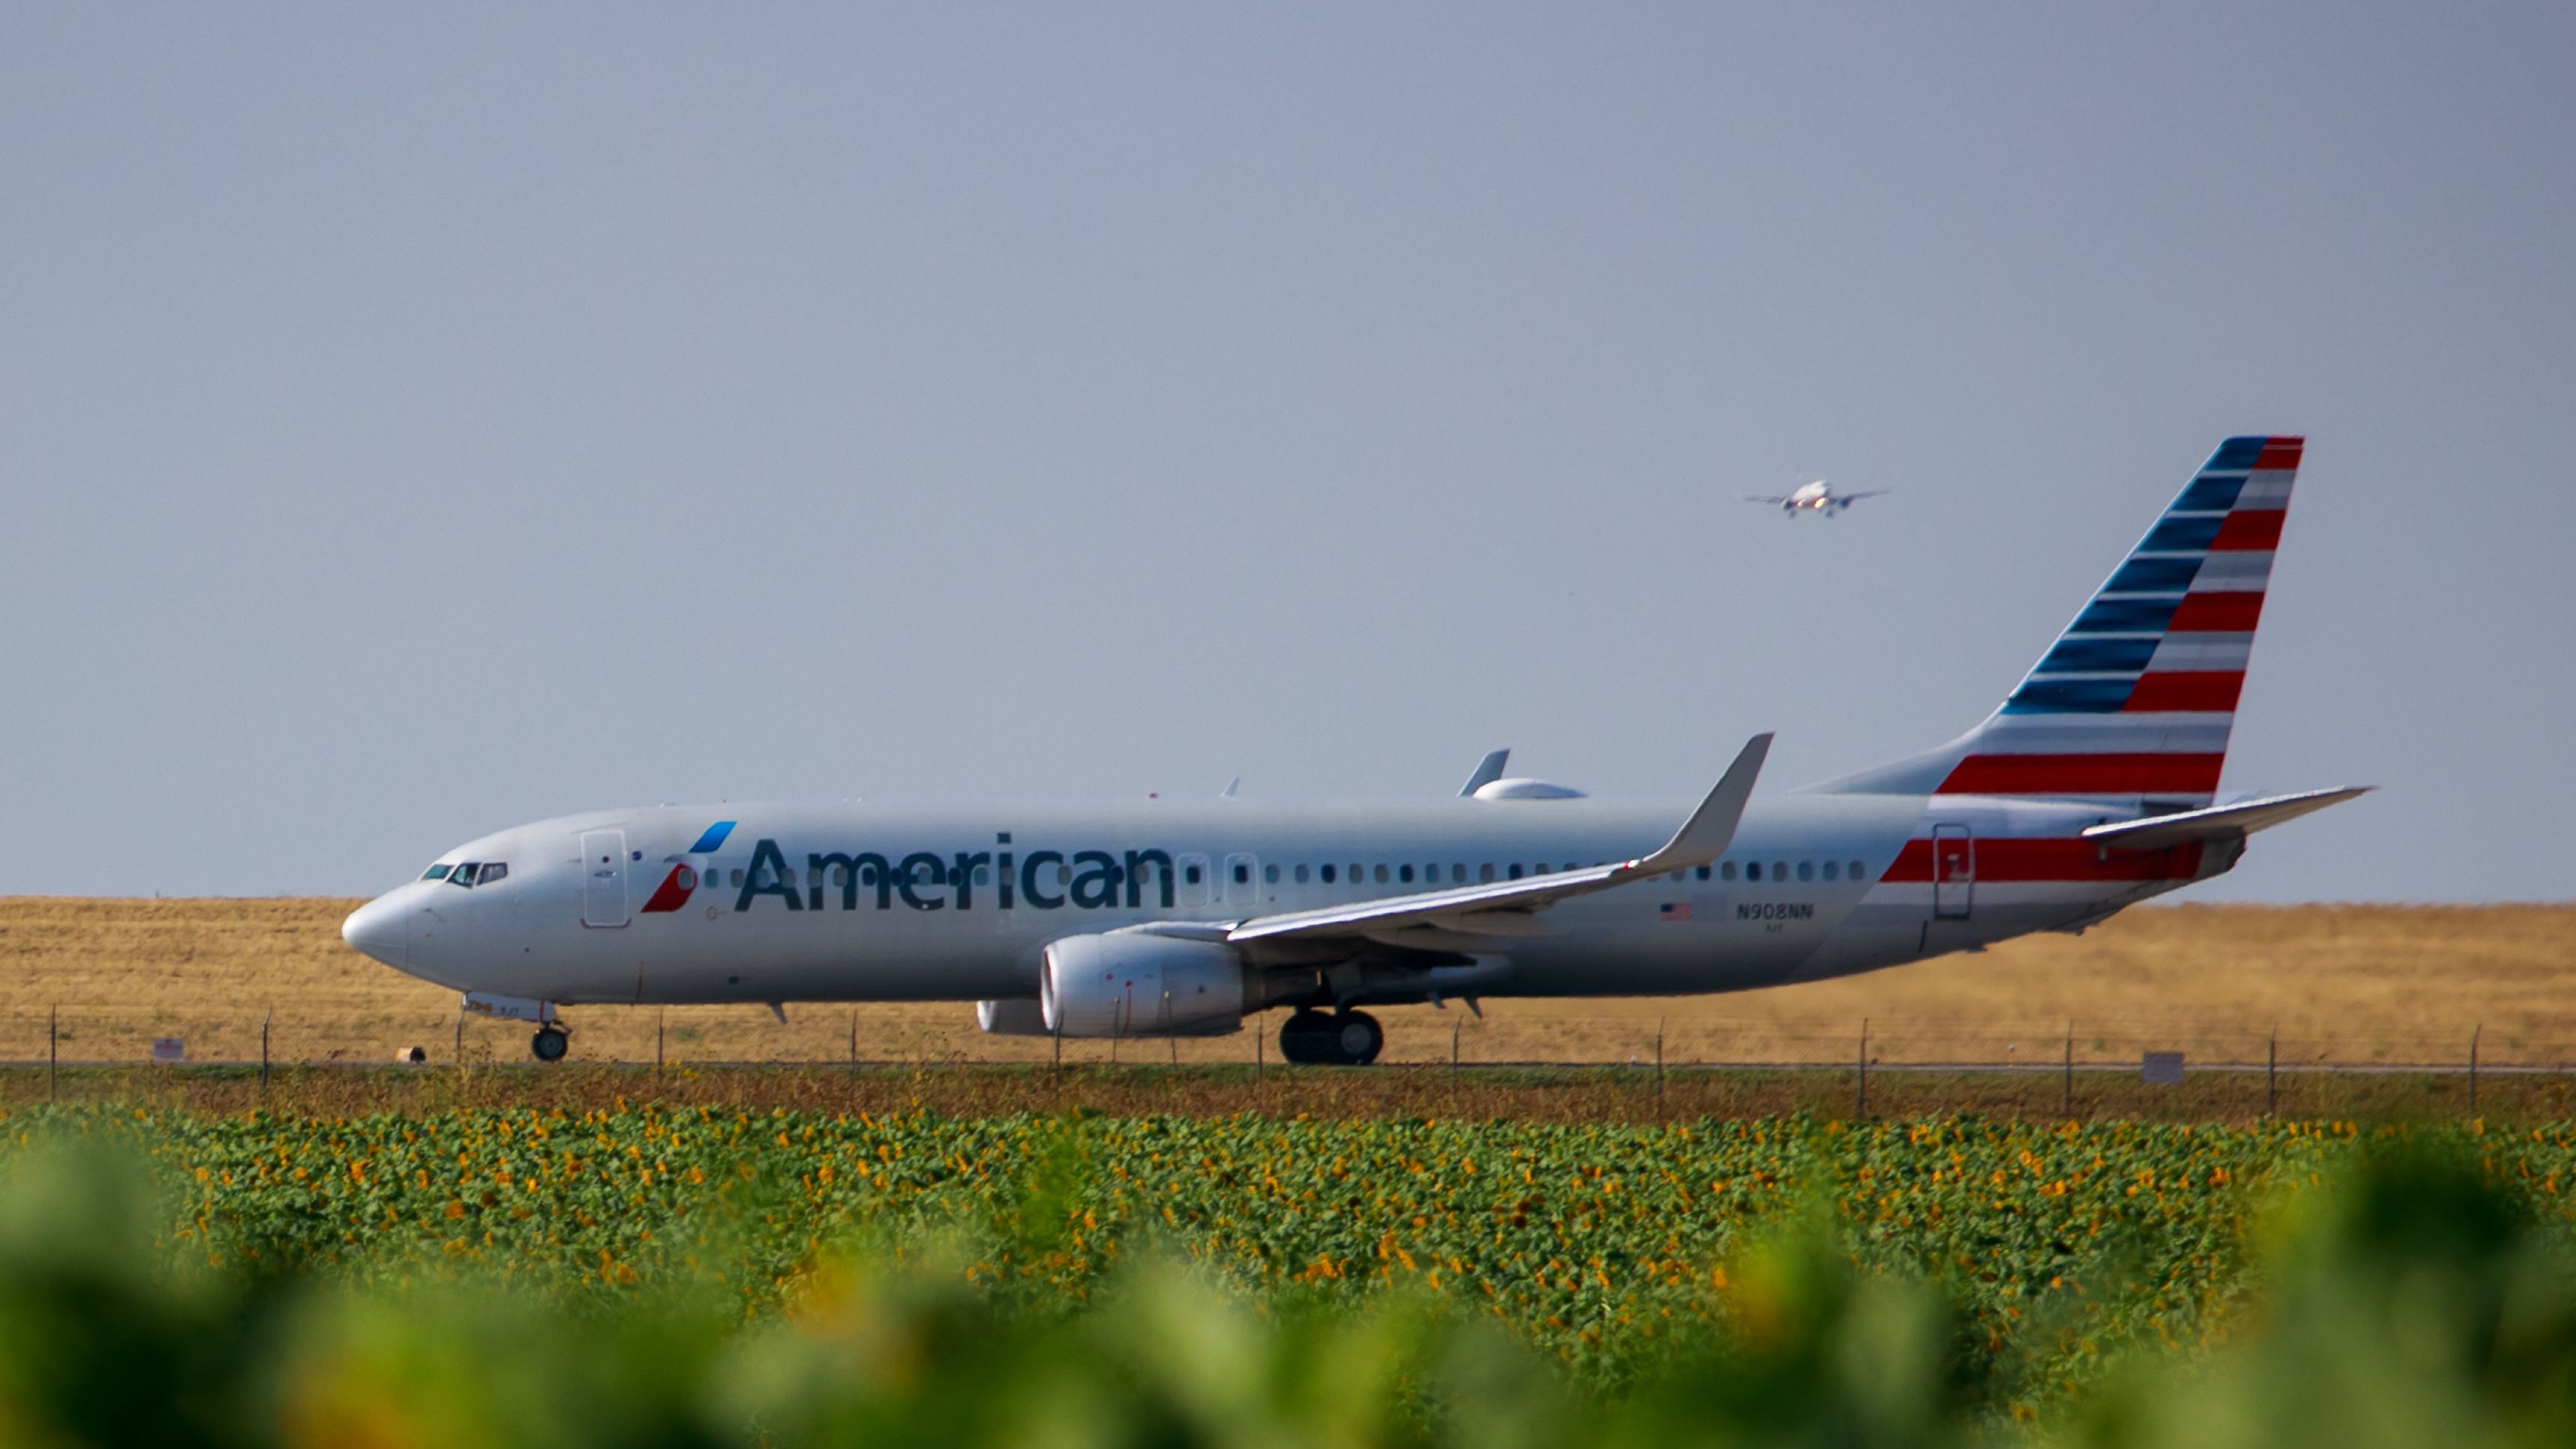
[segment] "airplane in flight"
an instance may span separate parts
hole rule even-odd
[[[1792,519],[1802,512],[1817,512],[1831,519],[1860,499],[1882,495],[1891,490],[1871,490],[1848,493],[1836,493],[1825,480],[1820,478],[1801,482],[1787,495],[1747,495],[1746,500],[1782,508]]]
[[[2253,833],[2364,793],[2350,787],[2217,803],[2225,751],[2303,443],[2296,437],[2226,439],[1995,712],[1950,743],[1840,778],[1752,800],[1771,736],[1755,735],[1699,801],[1621,805],[1504,771],[1506,752],[1488,755],[1457,799],[1356,806],[1160,800],[1090,808],[892,809],[859,803],[630,808],[521,825],[465,843],[346,919],[344,939],[374,960],[464,993],[464,1009],[532,1023],[535,1056],[557,1061],[569,1047],[561,1009],[586,1004],[767,1003],[972,1001],[983,1031],[1083,1039],[1232,1033],[1279,1008],[1281,1055],[1296,1063],[1367,1064],[1384,1044],[1369,1007],[1512,996],[1716,993],[1855,974],[2041,931],[2078,932],[2138,902],[2232,870]]]

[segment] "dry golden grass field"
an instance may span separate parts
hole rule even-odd
[[[2486,1063],[2576,1064],[2576,907],[2181,906],[2136,909],[2081,937],[2046,936],[1834,982],[1712,997],[1487,1003],[1481,1020],[1458,1007],[1385,1010],[1391,1060],[1652,1062],[1658,1041],[1669,1063],[1853,1062],[1866,1018],[1871,1058],[1883,1062],[2058,1063],[2070,1042],[2078,1062],[2135,1062],[2141,1049],[2179,1049],[2197,1061],[2262,1062],[2275,1030],[2281,1062],[2403,1063],[2463,1061],[2475,1030]],[[50,1013],[62,1061],[140,1062],[153,1036],[183,1037],[189,1061],[257,1060],[264,1018],[276,1061],[388,1061],[399,1046],[419,1045],[439,1060],[525,1061],[526,1028],[478,1020],[460,1025],[455,995],[388,970],[346,949],[336,930],[356,901],[325,899],[186,900],[0,898],[0,1060],[45,1061]],[[783,1028],[763,1008],[581,1008],[569,1013],[576,1060],[669,1062],[816,1061],[865,1061],[1045,1060],[1049,1042],[981,1037],[967,1005],[792,1007]],[[1187,1043],[1067,1043],[1067,1061],[1253,1061],[1261,1031]]]

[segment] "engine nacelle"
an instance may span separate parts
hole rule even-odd
[[[1240,1029],[1246,1001],[1245,966],[1235,949],[1220,942],[1182,940],[1137,932],[1072,936],[1047,946],[1041,970],[1041,1003],[1045,1028],[1066,1037],[1091,1038],[1228,1034]]]
[[[1033,997],[978,1001],[977,1018],[980,1030],[986,1035],[1045,1036],[1049,1035],[1041,1002]]]

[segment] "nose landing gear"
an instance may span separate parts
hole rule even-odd
[[[560,1061],[568,1052],[568,1034],[560,1027],[549,1023],[536,1031],[531,1040],[531,1050],[539,1061],[550,1063]]]
[[[1370,1014],[1358,1011],[1345,1011],[1331,1014],[1309,1008],[1297,1010],[1281,1027],[1279,1040],[1282,1057],[1291,1063],[1330,1065],[1365,1065],[1375,1061],[1385,1044],[1382,1027]]]

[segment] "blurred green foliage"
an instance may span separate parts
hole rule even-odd
[[[2576,1443],[2576,1288],[2557,1194],[2567,1135],[2452,1130],[2016,1128],[1949,1119],[1854,1128],[1800,1120],[1664,1129],[1129,1119],[850,1120],[689,1113],[323,1122],[169,1117],[94,1109],[9,1117],[0,1194],[0,1444],[442,1444],[1923,1444],[1999,1440],[2108,1445]]]

